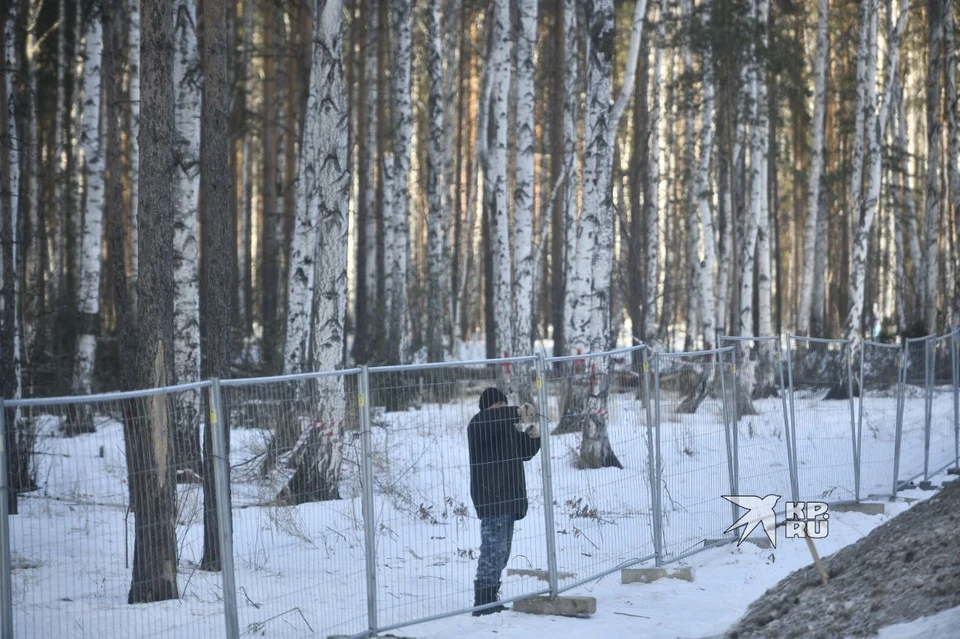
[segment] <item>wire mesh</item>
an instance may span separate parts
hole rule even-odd
[[[931,373],[930,397],[929,401],[930,411],[929,475],[935,474],[949,467],[957,465],[956,439],[958,420],[956,395],[958,391],[955,381],[956,359],[956,330],[931,341],[928,356]]]
[[[374,505],[376,539],[377,625],[380,631],[472,608],[477,600],[475,587],[481,548],[481,522],[471,494],[471,453],[467,426],[479,411],[479,400],[485,389],[496,388],[505,394],[509,407],[482,411],[487,416],[474,430],[476,450],[483,450],[473,462],[485,515],[522,514],[522,493],[526,494],[526,514],[510,526],[512,541],[504,570],[496,575],[501,599],[510,600],[544,591],[544,583],[538,579],[547,566],[539,440],[522,431],[530,425],[517,420],[517,406],[526,403],[535,405],[537,395],[535,357],[475,364],[465,363],[402,368],[386,367],[369,369]]]
[[[930,343],[935,336],[907,339],[905,343],[903,403],[900,429],[901,433],[898,486],[904,485],[924,477],[927,470],[928,456],[928,428],[930,412],[930,372],[927,356]]]
[[[556,528],[556,552],[559,589],[565,590],[607,573],[654,557],[653,528],[653,510],[651,504],[647,409],[644,404],[644,378],[649,368],[644,366],[644,345],[630,349],[593,356],[549,359],[548,414],[556,425],[550,442],[554,517]]]
[[[116,636],[158,637],[181,631],[214,635],[225,634],[221,574],[200,569],[204,553],[201,396],[207,394],[210,383],[153,390],[146,394],[114,394],[64,400],[25,400],[6,403],[6,427],[15,429],[17,438],[15,488],[18,514],[10,517],[14,626],[17,637],[93,637]],[[172,598],[180,600],[155,604],[165,610],[163,628],[132,603]]]
[[[860,387],[858,421],[858,438],[860,454],[860,496],[885,496],[893,494],[896,489],[896,483],[893,474],[896,450],[897,423],[901,402],[901,378],[903,362],[903,349],[898,345],[864,341],[862,347],[859,374]]]
[[[701,353],[657,353],[655,368],[655,398],[659,444],[660,501],[663,535],[663,560],[676,560],[713,545],[724,538],[724,532],[732,523],[733,507],[721,495],[737,493],[734,464],[736,445],[731,421],[736,379],[732,347]]]
[[[791,462],[792,448],[787,411],[786,361],[782,356],[779,337],[762,337],[752,338],[722,337],[719,345],[736,347],[733,353],[737,383],[737,409],[731,412],[737,423],[737,455],[736,462],[739,494],[764,496],[773,493],[786,497],[793,496]]]
[[[788,336],[791,390],[790,399],[791,426],[795,443],[796,469],[799,498],[805,500],[843,501],[856,499],[856,476],[854,404],[849,345],[845,340],[828,340]]]
[[[361,505],[360,428],[358,405],[358,370],[245,381],[239,380],[221,382],[222,407],[231,431],[231,483],[234,529],[234,556],[240,633],[308,637],[321,633],[357,633],[367,628],[366,612],[362,606],[345,606],[343,601],[364,601],[367,593],[364,577],[365,539]]]

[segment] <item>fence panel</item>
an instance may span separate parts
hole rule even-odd
[[[655,557],[650,485],[648,412],[644,404],[645,388],[644,346],[604,354],[549,359],[548,414],[557,426],[551,438],[552,485],[559,589],[566,590],[596,577]],[[611,455],[603,459],[596,459],[583,433],[605,430]]]
[[[399,369],[385,367],[369,369],[375,526],[376,534],[377,625],[380,631],[465,611],[474,605],[476,575],[481,544],[480,523],[471,497],[470,466],[467,426],[478,411],[478,401],[485,387],[496,387],[505,392],[511,405],[537,401],[536,357],[480,363],[456,363]],[[540,453],[523,465],[529,506],[525,517],[514,524],[510,557],[502,576],[501,599],[510,600],[544,591],[544,581],[511,570],[544,570],[547,564]]]
[[[794,336],[788,336],[791,427],[795,443],[798,492],[801,500],[821,499],[833,502],[856,499],[856,441],[852,384],[852,374],[849,345],[845,340],[827,340]]]
[[[792,474],[792,440],[790,433],[787,406],[786,362],[782,355],[779,337],[742,338],[720,337],[720,346],[734,346],[735,373],[737,380],[737,410],[730,412],[737,422],[737,457],[735,461],[739,493],[757,495],[778,494],[786,499],[796,495]]]
[[[956,441],[958,420],[957,409],[957,387],[955,381],[956,358],[957,354],[955,346],[957,330],[931,341],[928,356],[931,368],[930,407],[930,422],[929,465],[928,476],[957,465],[957,452]]]
[[[900,452],[898,462],[899,473],[898,485],[903,485],[925,477],[928,466],[928,430],[930,411],[930,370],[927,357],[930,342],[934,339],[933,335],[920,338],[906,339],[905,346],[903,402],[899,427],[901,432]]]
[[[234,529],[234,552],[240,633],[300,637],[364,631],[368,626],[366,608],[355,603],[366,601],[365,570],[365,538],[362,514],[360,434],[358,403],[358,370],[343,372],[221,382],[222,406],[231,431],[231,489]]]
[[[9,517],[12,556],[13,626],[17,637],[97,637],[116,636],[165,637],[178,632],[225,636],[222,575],[197,569],[204,552],[202,465],[202,396],[208,393],[210,382],[134,393],[42,400],[7,401],[5,426],[15,430],[18,443],[15,459],[18,514]],[[141,580],[132,585],[135,557],[165,565],[170,561],[175,567],[175,581],[151,581],[149,567]],[[161,626],[140,607],[127,603],[161,599],[172,592],[180,599],[152,604],[165,621]]]
[[[903,371],[903,350],[899,345],[863,341],[859,366],[860,390],[857,434],[860,453],[860,496],[889,496],[897,490],[893,469],[896,455],[897,422],[902,402],[901,376]]]
[[[659,444],[660,499],[663,542],[662,557],[664,561],[675,561],[715,544],[724,537],[723,533],[732,523],[736,508],[721,495],[737,493],[734,464],[736,448],[731,409],[734,404],[735,386],[733,347],[700,353],[657,353],[655,357],[655,407]]]

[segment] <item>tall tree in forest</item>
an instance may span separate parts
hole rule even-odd
[[[957,59],[959,54],[954,34],[955,22],[954,12],[950,3],[946,3],[944,11],[944,50],[946,54],[945,88],[948,135],[947,167],[950,198],[954,228],[958,235],[954,240],[955,250],[960,254],[960,165],[960,131],[958,131],[958,114]],[[953,312],[947,315],[953,318],[953,324],[960,322],[960,282],[955,281],[953,289],[954,309],[947,309]],[[949,299],[950,290],[946,290],[944,298]]]
[[[654,41],[654,57],[650,95],[649,135],[648,182],[645,186],[644,212],[645,226],[644,302],[642,338],[646,344],[653,345],[657,342],[657,308],[659,277],[660,211],[660,135],[661,121],[663,54],[666,30],[665,9],[665,0],[656,0],[658,8],[657,15],[657,29]]]
[[[130,156],[130,171],[131,175],[130,186],[131,218],[131,280],[135,285],[131,287],[132,301],[135,309],[137,288],[136,283],[138,276],[138,228],[137,224],[139,192],[139,139],[140,117],[140,50],[141,46],[140,15],[140,5],[142,0],[129,0],[128,22],[129,26],[127,56],[127,70],[129,77],[129,86],[128,91],[130,114],[130,132],[128,140]]]
[[[513,293],[514,311],[513,315],[514,343],[510,353],[517,356],[529,354],[532,350],[535,321],[533,307],[535,270],[537,266],[534,261],[533,246],[535,112],[535,57],[537,38],[537,22],[538,0],[520,0],[518,4],[519,20],[516,39],[517,48],[515,140],[516,150],[514,200],[514,280]]]
[[[307,121],[304,132],[304,155],[299,180],[306,183],[298,187],[298,208],[317,208],[315,270],[313,284],[310,356],[313,370],[328,371],[343,367],[347,266],[347,207],[350,179],[347,160],[347,116],[343,71],[342,0],[314,0],[314,25],[308,113],[316,112],[316,122]],[[343,377],[335,376],[314,380],[317,424],[304,434],[301,444],[294,452],[295,472],[283,490],[284,499],[293,503],[338,499],[341,468],[341,443],[346,405]]]
[[[942,51],[944,15],[947,4],[946,0],[928,0],[926,13],[928,32],[928,63],[926,87],[926,123],[927,143],[926,184],[924,204],[923,266],[921,299],[923,303],[920,312],[927,333],[931,334],[937,331],[939,282],[940,204],[940,142],[942,135],[942,124],[940,114],[941,95]]]
[[[262,0],[263,22],[263,41],[267,54],[264,60],[263,88],[262,149],[260,166],[262,175],[261,208],[259,288],[263,363],[267,372],[273,372],[279,331],[277,330],[280,245],[278,240],[279,202],[277,189],[278,167],[278,141],[281,104],[280,95],[280,57],[277,53],[279,24],[282,19],[282,7],[274,0]]]
[[[198,210],[200,179],[200,135],[201,89],[196,30],[196,4],[191,0],[177,0],[174,17],[175,23],[174,88],[176,99],[175,109],[176,211],[174,221],[174,258],[176,290],[174,308],[174,376],[177,383],[188,383],[200,379],[200,330],[198,256]],[[178,466],[198,468],[201,457],[199,432],[200,392],[192,391],[179,394],[175,440]]]
[[[509,91],[511,83],[511,24],[509,0],[496,0],[493,6],[493,31],[489,61],[491,78],[491,116],[489,121],[491,146],[489,150],[485,183],[489,182],[491,227],[491,237],[493,268],[493,299],[488,301],[493,306],[494,326],[486,328],[495,332],[495,351],[498,357],[510,353],[513,343],[513,334],[511,318],[511,268],[510,247],[508,155],[509,131]]]
[[[80,317],[80,329],[74,365],[72,390],[76,394],[87,394],[91,392],[100,322],[99,306],[103,210],[104,166],[99,128],[100,114],[102,31],[99,10],[95,10],[88,16],[83,71],[83,101],[81,132],[86,200],[81,243],[81,259],[78,298],[78,310]],[[92,426],[86,424],[75,424],[74,429],[86,430]]]
[[[394,77],[394,101],[393,108],[395,124],[393,158],[394,162],[392,215],[385,222],[387,237],[385,263],[387,306],[387,345],[390,350],[387,361],[397,365],[406,358],[407,346],[407,287],[409,263],[409,183],[413,130],[413,112],[411,88],[412,62],[412,0],[396,0],[393,4],[393,30],[395,38]]]
[[[844,327],[844,337],[852,341],[860,336],[864,298],[868,246],[872,226],[879,200],[882,176],[882,144],[889,111],[894,80],[899,66],[899,49],[908,13],[908,0],[901,0],[899,14],[894,31],[888,44],[884,89],[878,105],[874,88],[870,91],[873,103],[865,108],[865,122],[869,137],[867,141],[868,161],[867,188],[862,197],[862,204],[857,215],[854,242],[851,253],[849,291],[849,308]],[[861,38],[866,38],[868,43],[867,64],[875,67],[877,63],[877,44],[876,40],[878,0],[869,0],[866,10],[868,18],[865,22],[861,19]]]
[[[810,326],[814,272],[814,259],[817,236],[818,220],[821,213],[819,207],[821,182],[824,169],[824,136],[826,120],[826,77],[829,54],[829,0],[818,0],[818,15],[814,69],[814,111],[812,125],[812,141],[807,190],[808,196],[803,249],[802,272],[799,307],[796,323],[796,332],[801,335],[808,335]]]
[[[716,253],[709,176],[713,146],[713,130],[715,91],[714,64],[711,38],[704,38],[701,42],[701,59],[700,66],[703,76],[703,110],[701,116],[700,145],[700,154],[694,179],[694,190],[699,211],[704,257],[700,264],[700,305],[702,310],[701,325],[703,333],[704,347],[709,349],[717,346],[714,271]],[[708,33],[712,15],[712,0],[704,0],[701,6],[702,33]]]
[[[202,42],[201,68],[203,79],[201,97],[200,190],[202,194],[200,209],[200,318],[201,374],[204,378],[227,377],[230,371],[231,303],[230,291],[223,283],[231,281],[230,222],[233,213],[229,207],[229,108],[230,86],[227,70],[228,42],[226,11],[226,0],[201,0],[199,22],[205,25]],[[221,568],[220,526],[232,531],[231,523],[219,521],[214,483],[213,427],[223,427],[226,446],[229,451],[229,427],[224,425],[225,415],[216,422],[206,419],[203,443],[204,545],[200,568],[216,571]]]
[[[426,347],[429,361],[442,361],[444,357],[443,328],[447,314],[444,303],[447,278],[445,274],[448,265],[444,251],[444,219],[448,214],[445,195],[445,133],[444,124],[445,112],[443,90],[443,46],[441,12],[441,0],[427,0],[425,18],[427,41],[426,65],[428,92],[427,123],[427,319]]]
[[[143,0],[141,60],[144,81],[141,86],[140,164],[142,171],[138,216],[140,234],[137,368],[137,387],[150,388],[164,385],[173,379],[173,326],[174,284],[172,260],[175,200],[174,178],[173,5],[166,0]],[[178,598],[175,481],[169,416],[162,397],[135,404],[138,414],[125,419],[124,427],[130,480],[131,503],[135,514],[133,576],[127,603],[144,603]]]
[[[66,4],[66,0],[58,0],[58,18],[60,25],[57,31],[57,55],[56,59],[57,79],[56,105],[54,114],[53,151],[51,159],[55,209],[52,219],[51,256],[48,275],[50,299],[59,301],[63,276],[64,245],[65,241],[67,200],[70,196],[69,190],[64,188],[67,177],[68,137],[66,98],[67,80],[69,68],[66,45],[68,30]]]

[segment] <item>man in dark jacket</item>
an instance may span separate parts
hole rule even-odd
[[[524,518],[528,510],[523,462],[530,460],[540,449],[540,433],[536,421],[536,410],[532,405],[508,406],[507,396],[497,388],[491,387],[482,392],[479,402],[480,412],[473,417],[468,427],[468,435],[471,481],[471,496],[478,516],[481,521],[481,546],[475,583],[475,606],[485,606],[497,602],[502,572],[509,559],[515,521]],[[474,616],[503,611],[506,607],[498,605],[475,611]]]

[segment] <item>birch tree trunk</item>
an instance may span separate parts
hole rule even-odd
[[[30,2],[26,14],[24,55],[25,63],[20,66],[26,77],[22,79],[26,89],[18,113],[23,139],[19,146],[27,184],[26,220],[22,251],[24,255],[22,259],[24,274],[21,294],[21,335],[23,356],[28,365],[35,353],[37,330],[44,303],[46,282],[42,266],[45,260],[46,216],[41,214],[39,196],[41,141],[38,122],[40,118],[37,93],[37,59],[40,51],[37,36],[39,12],[43,3]]]
[[[580,96],[581,90],[579,55],[579,7],[576,0],[563,0],[563,39],[564,43],[563,82],[564,87],[562,132],[563,140],[563,169],[566,177],[563,189],[563,224],[564,244],[562,267],[562,299],[555,301],[562,307],[559,316],[562,320],[554,328],[554,355],[561,355],[570,351],[568,327],[570,323],[574,292],[572,282],[575,277],[574,268],[578,227],[578,200],[580,185],[579,157],[578,153]]]
[[[511,82],[511,24],[509,0],[496,0],[493,11],[492,49],[489,62],[491,75],[491,101],[492,113],[489,125],[492,130],[492,147],[489,152],[486,180],[490,183],[491,236],[493,268],[495,351],[498,357],[509,355],[513,344],[511,292],[512,277],[511,272],[509,206],[510,202],[507,171],[509,135],[509,93]]]
[[[58,0],[58,17],[60,24],[57,35],[57,87],[53,137],[54,150],[52,162],[53,170],[54,205],[56,209],[53,215],[53,225],[51,237],[51,248],[52,258],[49,263],[48,284],[51,300],[60,301],[60,292],[62,287],[65,243],[64,238],[67,229],[65,216],[68,209],[67,199],[70,195],[69,189],[64,189],[68,166],[68,149],[66,92],[67,72],[69,68],[66,53],[66,42],[68,30],[66,8],[66,0]]]
[[[807,218],[805,225],[802,279],[796,332],[801,335],[809,335],[814,275],[814,260],[818,220],[821,214],[819,207],[820,195],[820,183],[824,168],[824,137],[826,118],[826,76],[829,53],[829,0],[818,0],[818,16],[814,70],[814,110],[812,124],[812,142],[808,186]]]
[[[397,0],[393,5],[396,42],[394,72],[394,114],[395,122],[393,194],[393,247],[388,249],[387,286],[388,296],[388,345],[390,349],[389,363],[398,364],[406,361],[408,349],[407,320],[408,307],[407,298],[407,285],[409,266],[409,182],[413,129],[413,117],[411,87],[412,63],[412,0]]]
[[[131,287],[131,311],[136,317],[137,299],[137,283],[139,270],[139,248],[138,215],[140,163],[139,146],[140,112],[140,48],[141,30],[140,5],[142,0],[129,0],[129,24],[127,68],[129,75],[130,127],[130,136],[128,140],[130,157],[131,237],[131,269],[130,273]]]
[[[655,346],[657,342],[657,307],[659,278],[660,210],[660,135],[662,104],[662,67],[665,36],[665,0],[657,0],[657,28],[654,46],[654,66],[652,74],[653,80],[651,91],[651,107],[649,115],[649,126],[650,132],[648,168],[649,177],[644,204],[646,236],[644,278],[645,276],[644,322],[642,337],[648,345]]]
[[[81,142],[85,166],[84,179],[86,191],[86,201],[81,244],[81,261],[78,296],[78,310],[81,322],[74,365],[72,390],[76,394],[89,394],[92,390],[92,381],[95,364],[97,337],[100,327],[99,302],[103,208],[104,168],[99,127],[102,41],[102,26],[98,18],[90,19],[86,28],[86,41],[83,71],[83,101],[81,132]],[[71,426],[79,433],[92,430],[92,423],[79,423]]]
[[[347,113],[343,73],[342,0],[314,0],[313,63],[310,80],[310,94],[320,106],[313,141],[316,157],[322,159],[314,178],[318,221],[313,296],[310,354],[313,370],[334,370],[343,366],[347,268],[347,209],[350,181],[347,159]],[[343,377],[336,376],[315,379],[316,425],[303,434],[293,454],[296,471],[282,491],[283,498],[292,503],[338,499],[341,470],[343,421],[346,407]]]
[[[684,121],[683,132],[682,181],[685,195],[683,205],[687,247],[686,255],[687,265],[685,276],[687,283],[685,333],[684,350],[696,350],[701,316],[701,264],[699,255],[700,235],[699,211],[698,207],[699,195],[696,190],[695,177],[697,171],[696,162],[696,150],[695,99],[693,82],[682,82],[682,88]],[[692,27],[692,0],[681,0],[680,7],[682,30],[682,53],[683,75],[688,78],[693,78]]]
[[[142,43],[141,60],[146,81],[141,87],[143,123],[140,148],[143,176],[138,212],[140,236],[139,271],[141,275],[138,323],[137,371],[139,389],[167,385],[173,376],[174,281],[172,260],[175,210],[173,57],[168,54],[174,50],[173,4],[165,0],[143,0],[145,37]],[[133,413],[124,423],[131,482],[130,489],[135,518],[133,575],[127,603],[145,603],[178,598],[177,567],[176,512],[170,416],[161,398],[136,403]],[[88,102],[95,93],[86,92]]]
[[[744,63],[747,67],[744,72],[747,80],[742,88],[741,100],[745,100],[745,105],[741,107],[745,123],[750,125],[750,137],[749,141],[750,157],[749,175],[750,195],[750,205],[744,208],[746,219],[741,222],[742,236],[738,244],[740,259],[739,301],[739,336],[749,337],[754,335],[753,318],[754,320],[753,296],[755,260],[759,218],[761,212],[759,200],[761,187],[760,180],[766,177],[761,172],[762,164],[761,155],[767,151],[762,147],[759,120],[760,116],[757,106],[759,75],[757,53],[751,48],[750,53],[751,59]],[[751,23],[755,24],[757,19],[757,7],[754,3],[750,12]],[[752,395],[752,387],[747,384],[743,394],[748,398]],[[743,148],[748,143],[744,139]]]
[[[378,16],[377,3],[372,0],[368,0],[362,7],[363,32],[365,36],[361,43],[362,69],[362,81],[357,89],[363,93],[359,100],[357,116],[361,121],[358,127],[359,144],[358,161],[358,183],[356,259],[357,273],[355,295],[355,331],[356,337],[353,348],[354,358],[360,362],[366,362],[374,345],[373,323],[376,311],[376,243],[377,187],[378,53]]]
[[[174,76],[176,142],[175,146],[177,206],[174,221],[175,300],[174,305],[174,378],[177,383],[189,383],[200,379],[200,328],[198,254],[198,210],[200,179],[200,136],[201,92],[196,30],[196,4],[191,0],[178,0],[175,9],[174,35],[175,39]],[[200,392],[192,391],[177,394],[178,409],[175,440],[178,467],[198,469],[201,460],[199,431],[200,405]]]
[[[710,206],[711,198],[709,176],[713,143],[713,129],[715,90],[714,68],[712,42],[702,43],[701,67],[703,75],[703,110],[700,137],[700,156],[694,186],[698,201],[704,251],[704,258],[700,265],[700,304],[702,311],[701,317],[704,345],[707,350],[717,346],[714,274],[714,267],[716,259],[713,218]],[[705,0],[702,6],[703,31],[707,33],[712,17],[712,0]]]
[[[937,327],[939,270],[940,186],[939,166],[940,162],[940,142],[942,134],[942,125],[940,117],[942,58],[941,53],[945,0],[928,0],[926,13],[928,24],[928,56],[926,110],[927,151],[924,213],[923,266],[923,300],[922,315],[925,329],[928,334],[936,333]]]
[[[446,265],[444,250],[444,233],[446,212],[444,151],[445,135],[444,123],[443,60],[443,34],[441,18],[441,0],[430,0],[426,6],[427,51],[426,68],[428,79],[427,185],[428,214],[427,219],[427,359],[432,362],[443,361],[444,357],[443,329],[447,312],[444,303],[444,289]],[[509,242],[506,246],[509,255]]]
[[[751,138],[751,165],[753,169],[752,196],[751,205],[754,209],[757,227],[756,266],[757,270],[758,330],[760,335],[765,336],[772,334],[771,309],[770,227],[769,194],[769,140],[770,126],[769,117],[767,60],[769,0],[758,0],[756,22],[760,35],[760,47],[764,57],[755,56],[755,69],[756,105],[755,134]]]
[[[535,319],[533,305],[535,272],[536,268],[533,252],[535,107],[535,56],[536,52],[538,0],[520,0],[518,5],[519,13],[519,29],[517,34],[516,123],[516,157],[514,203],[514,285],[513,290],[514,312],[513,326],[515,331],[512,355],[523,356],[532,352]]]

